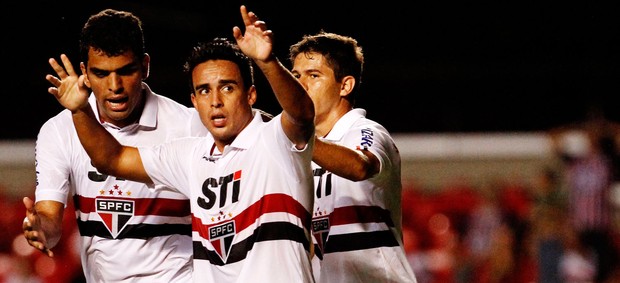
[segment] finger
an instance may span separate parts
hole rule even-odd
[[[239,27],[235,26],[234,28],[233,26],[233,36],[237,41],[238,43],[243,37],[241,33],[241,29]]]
[[[36,215],[35,205],[34,200],[33,200],[28,197],[24,197],[22,200],[25,208],[26,208],[26,215]]]
[[[68,75],[72,76],[76,75],[76,74],[72,65],[72,64],[69,59],[65,54],[61,54],[61,59]]]
[[[247,9],[245,6],[246,5],[241,5],[240,9],[243,21],[245,26],[249,25],[251,24],[251,20],[248,14]]]
[[[23,197],[22,202],[23,200],[23,203],[26,208],[27,209],[31,209],[34,203],[33,204],[33,200],[32,200],[28,197]]]
[[[254,26],[262,29],[265,29],[266,25],[267,24],[263,21],[258,20],[254,22]]]
[[[46,80],[52,84],[56,87],[60,86],[61,82],[57,77],[48,74],[47,76],[46,74]]]
[[[29,222],[28,216],[26,216],[23,221],[22,225],[22,229],[25,231],[30,231],[32,230],[32,226],[30,220]]]
[[[29,245],[40,251],[50,257],[53,257],[53,252],[42,243],[34,240],[28,240]]]
[[[36,242],[36,245],[38,246],[32,246],[48,256],[49,257],[53,257],[54,255],[54,253],[49,248],[45,247],[42,243],[38,242]]]
[[[60,79],[65,78],[69,75],[65,72],[65,70],[54,58],[50,58],[48,61],[50,65],[54,70],[59,77]]]
[[[49,89],[48,87],[48,93],[49,93],[55,96],[56,97],[58,97],[58,88],[54,87],[50,87]]]
[[[51,257],[55,257],[54,256],[53,252],[49,249],[47,248],[45,248],[41,251],[46,254],[47,254],[47,256]]]

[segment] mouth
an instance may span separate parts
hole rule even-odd
[[[224,126],[226,122],[226,118],[225,115],[221,114],[215,114],[217,115],[212,115],[211,118],[212,121],[214,126],[217,127],[222,127]]]
[[[107,103],[110,109],[117,111],[121,111],[125,109],[128,101],[130,99],[127,97],[121,97],[123,98],[111,99],[106,100]]]

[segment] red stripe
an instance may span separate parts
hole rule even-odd
[[[255,223],[260,216],[267,213],[282,212],[294,215],[301,219],[305,228],[309,231],[311,223],[311,217],[309,212],[296,200],[290,196],[285,194],[270,194],[264,196],[259,200],[250,206],[242,212],[230,219],[234,220],[237,231],[242,231],[251,225]],[[201,219],[192,214],[192,226],[194,231],[198,231],[202,238],[208,239],[208,231],[210,227],[221,224],[221,221],[214,224],[206,224],[202,223]]]
[[[188,200],[157,198],[129,198],[118,197],[108,199],[121,200],[130,200],[135,202],[135,208],[134,215],[138,216],[145,215],[167,216],[178,217],[190,215],[190,204]],[[89,213],[96,212],[95,202],[95,198],[90,198],[79,196],[75,199],[74,197],[76,210],[77,210],[83,213]]]

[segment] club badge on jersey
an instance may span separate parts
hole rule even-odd
[[[117,238],[117,237],[129,221],[134,216],[135,208],[135,202],[132,200],[127,200],[103,197],[96,197],[96,211],[111,234],[113,238]]]
[[[226,222],[219,225],[215,226],[209,228],[209,239],[219,257],[221,258],[223,262],[226,262],[228,256],[231,248],[234,237],[236,233],[235,223],[233,219],[233,221]]]

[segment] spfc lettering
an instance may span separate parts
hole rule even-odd
[[[215,252],[219,255],[223,262],[225,262],[229,254],[236,231],[235,221],[230,221],[225,223],[215,226],[209,228],[209,241],[214,246]]]
[[[100,211],[127,213],[133,214],[134,207],[133,206],[133,202],[113,200],[97,200],[97,210]]]
[[[116,238],[125,227],[129,221],[134,216],[135,206],[135,202],[131,200],[108,199],[104,198],[96,198],[96,211],[101,218],[104,224],[113,237]]]
[[[235,231],[234,222],[229,222],[218,226],[212,227],[209,230],[210,238],[211,240],[227,236],[233,234],[234,234]]]
[[[315,219],[312,221],[312,228],[315,233],[320,232],[326,232],[329,228],[329,221],[327,217],[323,218]]]
[[[320,218],[314,218],[312,221],[312,232],[317,242],[318,247],[322,255],[322,252],[324,248],[324,244],[326,241],[329,234],[329,221],[328,217],[324,217]]]

